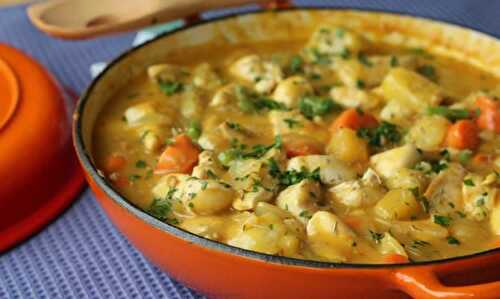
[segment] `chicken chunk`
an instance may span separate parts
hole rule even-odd
[[[297,171],[306,170],[310,172],[319,169],[321,182],[328,185],[333,185],[341,183],[345,181],[352,180],[356,177],[355,171],[345,163],[329,155],[309,155],[305,156],[300,156],[290,159],[288,163],[287,170],[293,170]]]
[[[278,102],[283,103],[286,107],[291,108],[296,108],[301,98],[307,95],[313,94],[313,88],[305,78],[301,76],[293,76],[284,80],[279,83],[274,91],[273,95],[273,99]]]
[[[368,169],[361,179],[344,182],[337,185],[329,189],[329,191],[332,196],[332,200],[339,202],[346,206],[355,208],[371,206],[377,202],[383,197],[385,190],[379,177],[372,169]]]
[[[320,142],[326,142],[329,137],[329,132],[324,128],[316,124],[312,121],[304,117],[298,110],[284,111],[273,110],[269,112],[268,116],[270,122],[272,126],[274,135],[279,135],[284,136],[288,134],[298,134],[308,136],[317,140]]]
[[[279,65],[271,61],[267,61],[257,55],[248,55],[250,56],[245,56],[239,59],[230,66],[230,70],[231,74],[240,79],[252,84],[255,90],[259,93],[270,93],[283,78],[283,74]]]
[[[355,54],[362,50],[365,42],[361,36],[350,30],[344,28],[332,26],[322,26],[313,33],[306,46],[306,49],[310,50],[313,61],[318,58],[317,55],[327,55],[336,56],[345,55],[347,52]]]
[[[214,152],[205,150],[200,153],[198,160],[198,165],[193,168],[192,176],[196,177],[200,179],[211,179],[220,178],[224,173],[224,169],[220,164]]]
[[[222,80],[212,66],[208,63],[202,63],[194,68],[192,81],[195,87],[206,89],[213,90],[221,86]]]
[[[424,195],[429,200],[431,213],[435,214],[446,215],[457,211],[461,211],[463,207],[462,188],[465,171],[461,165],[457,163],[450,163],[447,168],[441,171],[430,183]]]
[[[320,257],[330,261],[345,262],[352,254],[352,245],[355,239],[355,235],[348,226],[341,221],[337,216],[329,212],[323,211],[317,211],[309,221],[306,229],[308,238],[312,251]]]
[[[421,160],[421,156],[417,149],[414,145],[410,144],[406,144],[406,145],[385,151],[381,153],[374,155],[370,158],[370,163],[374,170],[379,174],[385,179],[390,177],[397,173],[400,169],[405,168],[410,168],[414,165]]]
[[[320,191],[321,191],[318,183],[310,180],[303,180],[299,183],[288,187],[279,194],[276,200],[277,206],[289,212],[299,219],[301,222],[306,223],[314,213],[319,209],[317,205],[321,195]]]
[[[472,220],[481,221],[489,217],[495,205],[495,199],[497,195],[497,188],[493,185],[494,181],[489,181],[479,175],[468,175],[464,177],[464,182],[462,186],[462,190],[464,205],[464,210],[467,216]]]

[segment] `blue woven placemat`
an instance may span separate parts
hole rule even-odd
[[[0,256],[0,298],[199,298],[199,295],[171,279],[150,263],[120,234],[108,220],[96,202],[91,192],[86,190],[73,206],[40,233],[17,247]],[[88,68],[94,61],[108,61],[130,46],[133,39],[133,33],[87,41],[70,42],[53,39],[41,34],[29,23],[23,6],[0,9],[0,42],[7,43],[23,50],[37,59],[49,69],[59,80],[62,84],[80,93],[91,80]],[[343,0],[341,1],[296,1],[297,5],[308,6],[314,5],[350,7],[383,10],[414,14],[430,17],[468,26],[500,37],[500,1],[457,0],[453,1],[419,0],[393,0],[361,1]],[[210,18],[234,11],[234,10],[206,12],[203,17]]]

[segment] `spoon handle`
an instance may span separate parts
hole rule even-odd
[[[85,39],[113,33],[135,30],[144,27],[181,18],[189,18],[207,10],[238,6],[260,2],[272,2],[264,0],[144,0],[140,1],[134,0],[54,0],[36,3],[28,7],[27,12],[32,23],[39,29],[49,35],[65,39]]]

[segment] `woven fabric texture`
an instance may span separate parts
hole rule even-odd
[[[176,282],[145,259],[114,227],[100,208],[89,190],[85,190],[68,210],[38,234],[9,251],[0,256],[0,298],[200,298],[200,295]],[[108,61],[130,46],[134,37],[132,33],[86,41],[71,42],[58,40],[46,36],[37,31],[29,22],[26,16],[24,6],[0,9],[0,42],[20,48],[39,61],[54,74],[63,85],[79,93],[88,85],[91,79],[88,69],[91,64],[97,61]],[[360,0],[310,1],[295,1],[299,6],[328,6],[362,8],[406,13],[438,19],[474,28],[500,37],[500,19],[497,14],[500,10],[500,1],[455,0],[451,1],[419,0],[387,0],[365,1]],[[204,14],[204,18],[211,18],[241,10],[210,11]],[[254,5],[242,9],[255,9]]]

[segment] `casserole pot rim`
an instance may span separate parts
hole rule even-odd
[[[429,261],[420,261],[407,263],[385,264],[343,263],[308,260],[262,253],[233,246],[217,241],[208,239],[157,219],[129,201],[116,190],[112,186],[105,178],[100,175],[98,170],[92,161],[91,152],[84,144],[82,129],[82,114],[97,83],[116,65],[121,63],[124,58],[141,48],[176,33],[209,23],[221,21],[246,15],[253,15],[269,12],[265,10],[257,10],[242,12],[237,12],[208,19],[198,20],[193,23],[185,24],[179,28],[163,33],[146,42],[128,49],[113,59],[99,75],[95,77],[78,100],[73,119],[73,140],[76,152],[84,170],[96,183],[101,190],[118,205],[149,225],[183,240],[212,250],[269,263],[290,266],[306,267],[313,269],[341,268],[346,269],[371,269],[375,270],[406,267],[434,265],[452,262],[500,253],[500,248],[495,248],[467,255]],[[456,26],[483,34],[496,39],[496,37],[473,28],[452,22],[444,21],[431,17],[425,17],[414,14],[403,13],[386,10],[363,8],[353,8],[346,6],[310,6],[306,7],[289,7],[277,9],[276,13],[301,10],[348,10],[360,12],[381,13],[418,18],[430,21],[435,21]]]

